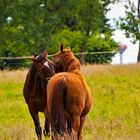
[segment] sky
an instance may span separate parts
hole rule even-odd
[[[124,34],[124,31],[119,30],[115,30],[114,35],[112,37],[115,41],[120,42],[122,44],[123,44],[127,45],[127,49],[124,52],[122,56],[123,56],[123,64],[137,63],[138,49],[138,42],[135,44],[134,44],[129,40],[131,39],[126,38]],[[108,12],[107,16],[110,20],[111,19],[110,23],[113,27],[114,23],[114,19],[118,19],[120,17],[125,17],[125,10],[124,5],[126,1],[127,3],[127,0],[120,0],[120,2],[114,5],[112,5],[110,6],[111,10],[112,11]],[[112,60],[112,64],[120,64],[120,55],[118,52]],[[136,6],[137,6],[137,0],[131,0]]]

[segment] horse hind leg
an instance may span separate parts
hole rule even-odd
[[[71,120],[67,120],[67,129],[70,134],[72,131],[72,129],[71,126],[72,128],[71,124]]]
[[[78,140],[82,140],[82,131],[83,125],[86,119],[86,117],[81,117],[80,120],[80,126],[78,132]]]
[[[75,116],[72,120],[72,133],[73,137],[72,135],[72,140],[79,140],[78,137],[78,132],[80,125],[80,117],[79,116]]]
[[[33,119],[35,127],[35,131],[38,138],[38,140],[42,140],[41,135],[42,135],[42,131],[40,125],[39,119],[38,112],[33,112],[35,111],[30,110],[31,115]]]

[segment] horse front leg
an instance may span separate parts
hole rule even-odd
[[[49,125],[47,117],[45,117],[45,123],[44,130],[44,134],[45,138],[47,136],[49,136],[49,131],[50,133],[49,126]]]
[[[50,135],[49,125],[48,118],[49,114],[48,116],[48,111],[46,107],[44,111],[45,120],[44,131],[44,135],[45,137]]]
[[[35,131],[38,138],[38,140],[42,140],[41,135],[42,135],[42,131],[40,125],[39,119],[38,112],[33,112],[35,111],[30,110],[31,115],[33,119],[35,127]]]

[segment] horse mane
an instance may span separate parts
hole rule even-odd
[[[68,57],[67,55],[65,59],[64,57],[66,64],[64,64],[65,70],[65,71],[70,72],[72,72],[79,73],[81,68],[80,60],[79,62],[78,58],[76,58],[72,52],[71,53],[70,49],[66,48],[68,53],[69,53]]]
[[[68,64],[67,71],[71,71],[76,72],[80,71],[81,67],[79,60],[75,57],[76,58],[71,59]]]

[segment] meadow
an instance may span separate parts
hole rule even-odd
[[[140,140],[140,63],[135,65],[90,65],[82,66],[82,72],[86,79],[90,87],[92,92],[93,104],[84,126],[83,134],[84,140]],[[0,140],[35,140],[36,138],[33,122],[28,110],[27,106],[24,100],[22,91],[25,78],[28,70],[18,70],[10,71],[6,70],[4,71],[0,71]],[[44,125],[44,116],[40,113],[42,128]]]

